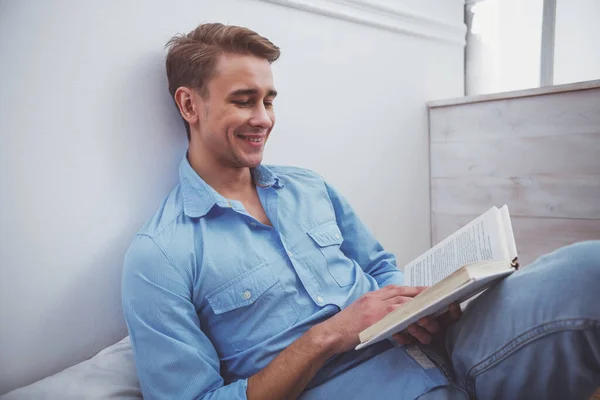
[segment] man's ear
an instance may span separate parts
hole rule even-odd
[[[200,117],[199,112],[202,108],[197,102],[200,96],[196,95],[193,89],[186,87],[179,87],[176,91],[174,95],[174,99],[179,109],[180,113],[184,119],[189,123],[187,124],[193,125],[197,123]]]

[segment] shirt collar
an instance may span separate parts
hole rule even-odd
[[[201,217],[205,215],[216,205],[223,207],[230,207],[229,201],[217,192],[202,179],[191,166],[186,156],[181,162],[179,170],[180,182],[182,193],[184,213],[190,218]],[[252,180],[259,186],[263,188],[273,187],[277,189],[284,187],[278,176],[265,166],[261,165],[251,169]]]
[[[256,167],[257,168],[252,168],[251,171],[252,178],[255,183],[262,188],[273,187],[277,189],[280,188],[284,188],[279,177],[269,169],[261,164]]]

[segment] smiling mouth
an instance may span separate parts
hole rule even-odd
[[[240,134],[236,134],[236,136],[240,138],[248,141],[254,143],[260,143],[264,141],[264,137],[262,136],[260,137],[248,136]]]

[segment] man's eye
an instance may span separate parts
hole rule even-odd
[[[264,105],[267,108],[272,108],[273,106],[273,102],[265,102]]]
[[[241,107],[246,107],[250,105],[250,101],[233,101],[233,105],[234,104]]]

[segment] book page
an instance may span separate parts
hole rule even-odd
[[[438,282],[464,265],[480,261],[495,260],[509,260],[509,255],[505,230],[500,211],[496,206],[489,210],[438,244],[405,267],[405,284],[411,286],[430,286]]]
[[[509,206],[505,205],[500,208],[501,217],[503,221],[503,225],[504,227],[507,244],[509,259],[511,261],[518,256],[517,251],[516,244],[513,231],[509,213],[508,207]]]

